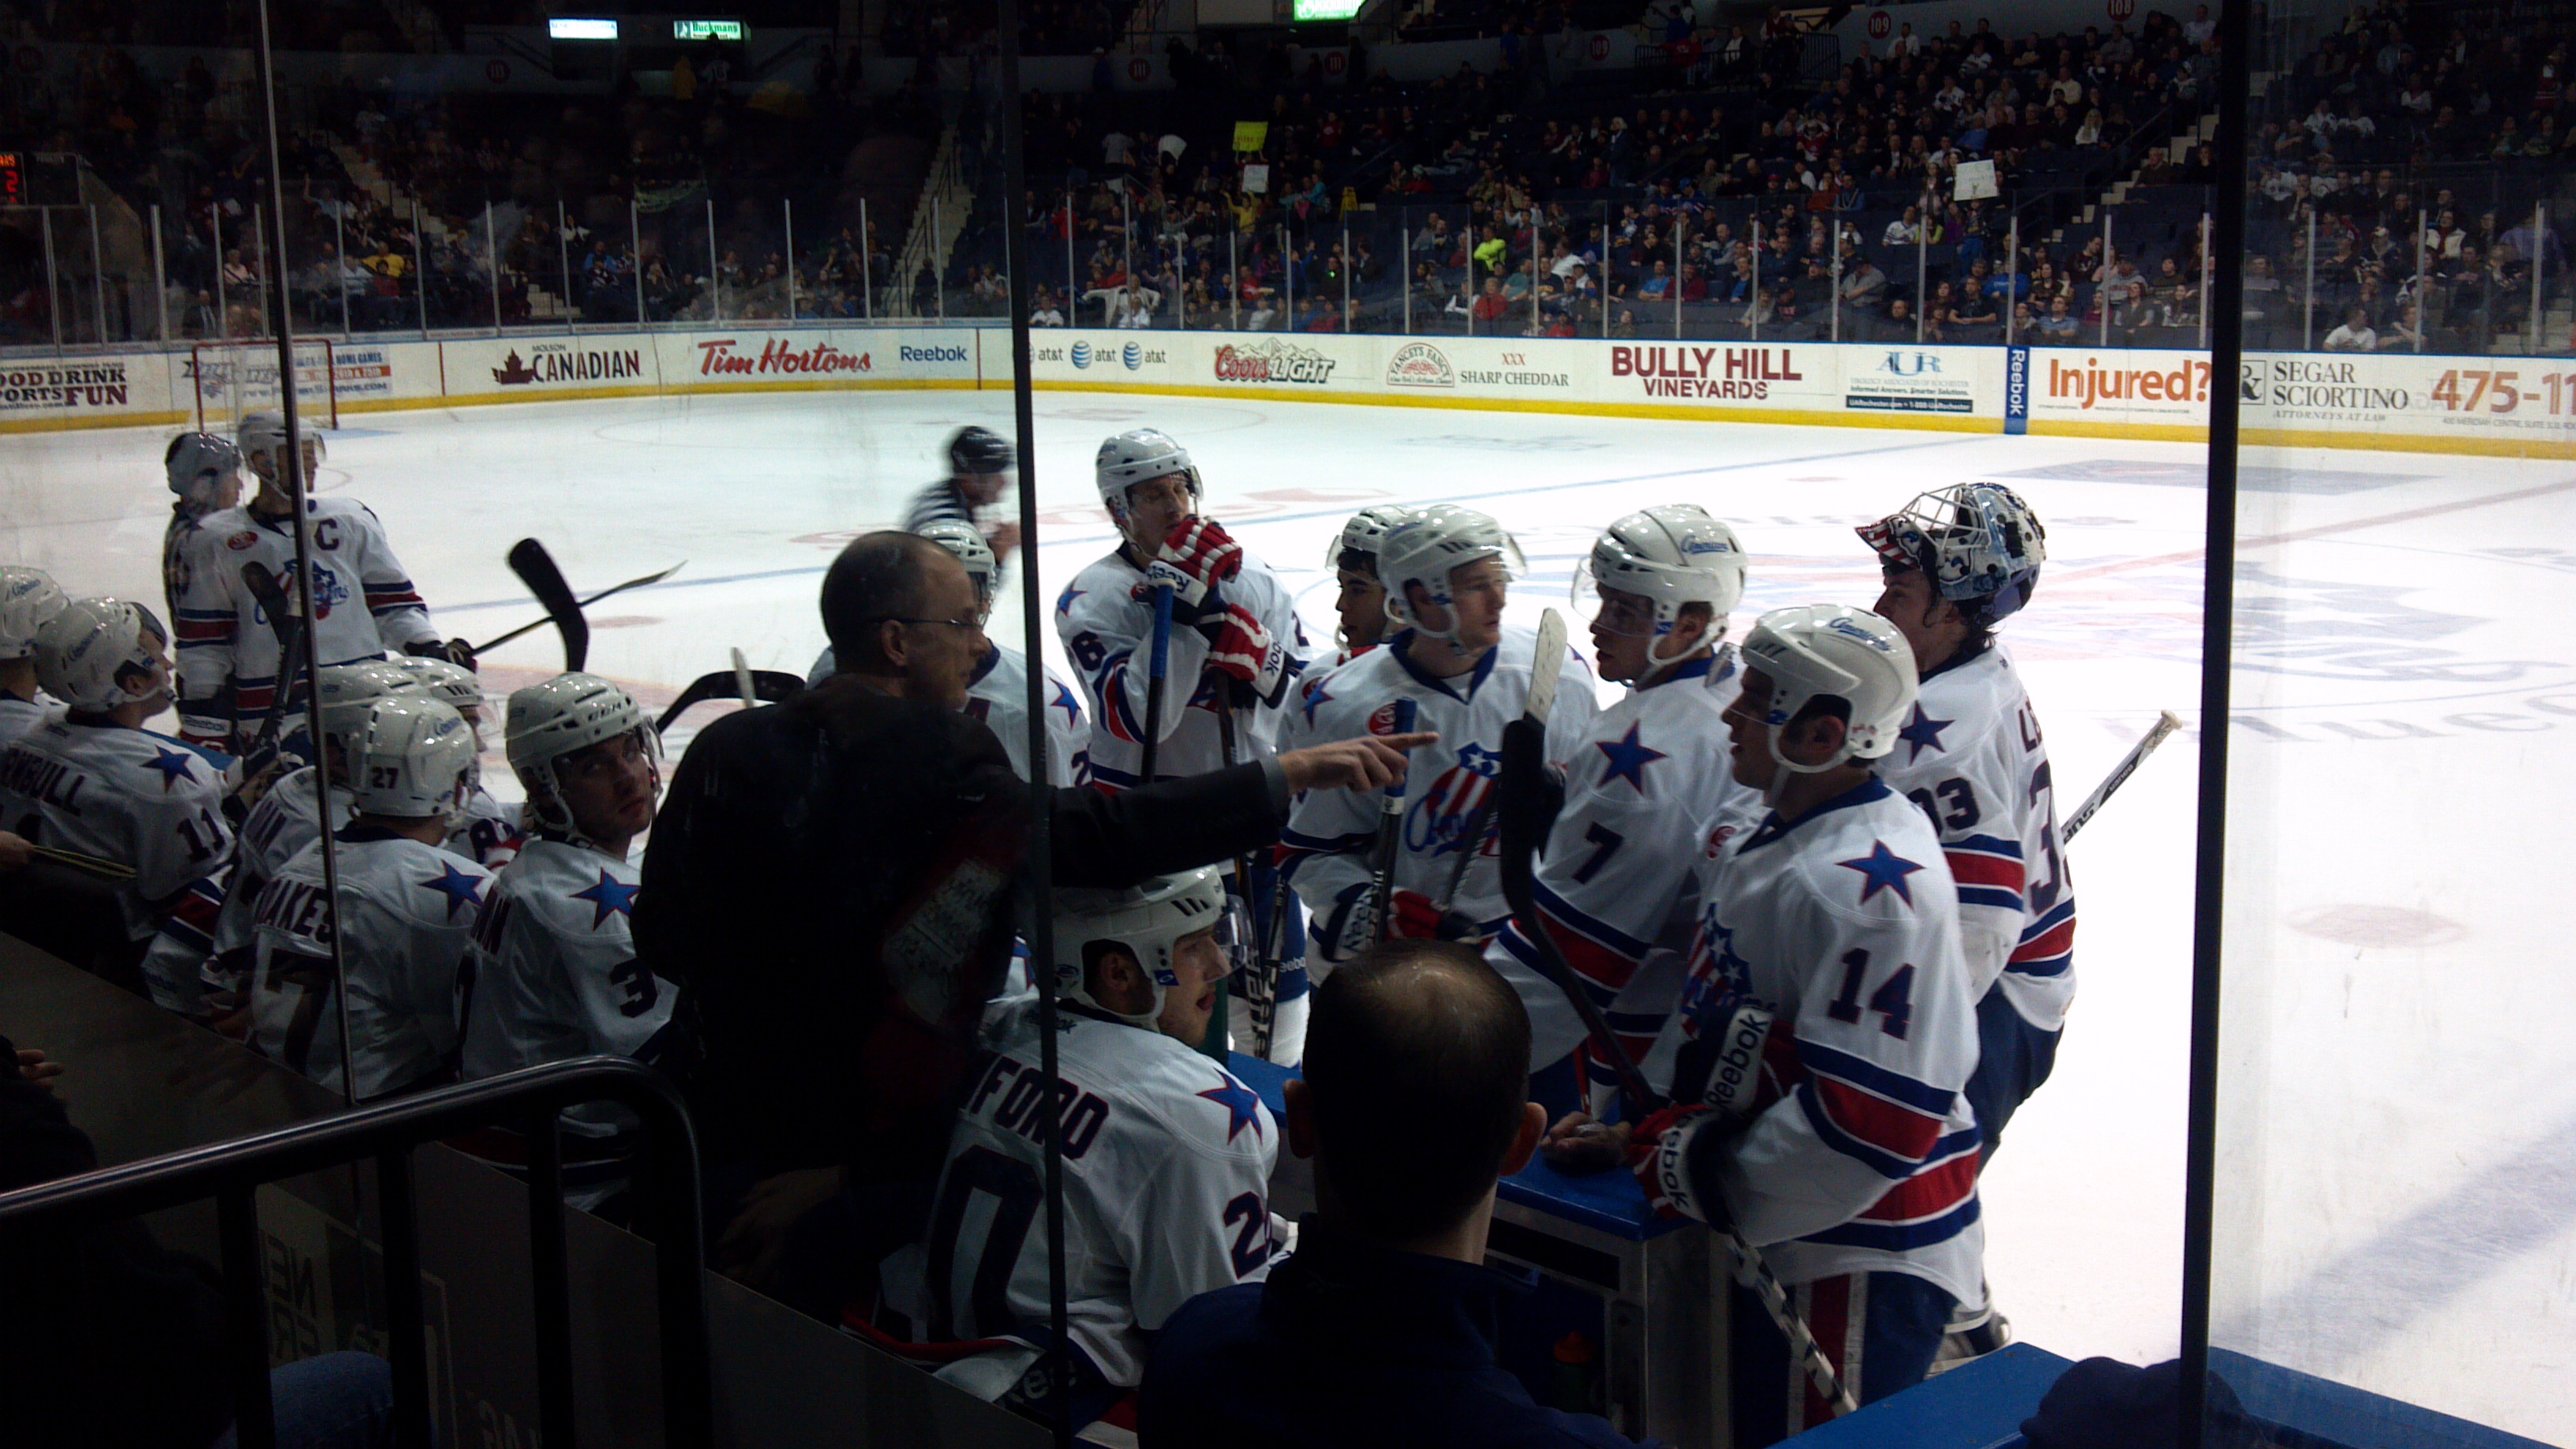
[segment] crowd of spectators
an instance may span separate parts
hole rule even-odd
[[[1288,79],[1249,98],[1220,53],[1211,75],[1170,95],[1030,96],[1025,206],[1038,270],[1080,323],[1315,331],[1412,329],[1574,335],[1765,329],[1781,335],[1915,335],[1944,340],[1998,339],[2013,305],[2027,303],[2036,328],[2061,290],[2076,326],[2110,308],[2123,330],[2198,325],[2197,233],[2173,259],[2189,281],[2132,306],[2098,259],[2056,256],[2035,238],[2099,186],[2129,173],[2148,147],[2197,118],[2216,76],[2214,29],[2152,13],[2140,26],[2008,39],[1982,23],[1920,38],[1911,27],[1821,75],[1800,69],[1796,36],[1699,26],[1689,5],[1636,17],[1667,55],[1687,55],[1660,93],[1602,93],[1549,62],[1565,14],[1543,8],[1498,69],[1403,86],[1380,77],[1336,90],[1296,62],[1263,68]],[[2006,200],[1951,202],[1959,166],[1991,160]],[[2003,254],[2018,190],[2025,248],[2010,269]],[[2208,179],[2206,150],[2166,180]],[[1249,150],[1235,150],[1241,121],[1265,127]],[[1480,22],[1442,7],[1442,23]],[[1267,168],[1256,188],[1244,164]]]

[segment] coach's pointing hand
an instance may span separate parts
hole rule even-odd
[[[1403,776],[1406,752],[1439,739],[1435,732],[1419,732],[1388,736],[1362,736],[1284,753],[1278,757],[1292,791],[1341,788],[1376,790]]]

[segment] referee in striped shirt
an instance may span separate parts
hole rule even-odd
[[[901,525],[906,532],[917,533],[933,522],[950,519],[966,522],[983,533],[997,560],[997,577],[1019,542],[1019,525],[1008,520],[986,523],[977,516],[978,510],[994,504],[1011,488],[1017,460],[1010,442],[980,426],[966,426],[952,438],[948,450],[952,476],[925,489],[914,500]]]

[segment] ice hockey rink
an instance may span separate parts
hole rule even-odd
[[[2250,823],[2230,840],[2231,1019],[2263,1026],[2227,1043],[2215,1343],[2543,1440],[2576,1441],[2576,1406],[2520,1367],[2576,1360],[2576,1074],[2563,1070],[2576,978],[2557,961],[2568,872],[2560,822],[2513,802],[2568,798],[2562,727],[2576,721],[2564,620],[2576,616],[2576,464],[2346,449],[2245,454],[2233,802]],[[1874,560],[1850,531],[1935,485],[1985,477],[2021,490],[2048,524],[2050,560],[2035,604],[2004,627],[2048,731],[2062,814],[2169,708],[2188,724],[2074,842],[2080,991],[2055,1076],[2023,1112],[1985,1180],[1990,1283],[2020,1337],[2067,1356],[2160,1360],[2178,1349],[2205,453],[2197,444],[1043,392],[1035,409],[1042,585],[1048,596],[1112,542],[1089,472],[1103,436],[1150,424],[1181,438],[1205,472],[1208,510],[1298,589],[1312,645],[1330,647],[1329,537],[1366,503],[1455,501],[1487,510],[1520,536],[1531,566],[1511,598],[1520,623],[1565,600],[1572,568],[1602,523],[1644,504],[1695,500],[1734,524],[1755,562],[1736,633],[1767,607],[1876,597]],[[518,537],[543,539],[581,594],[686,560],[672,580],[597,605],[590,665],[657,703],[740,648],[754,667],[804,672],[822,643],[814,596],[831,554],[854,533],[893,523],[960,423],[1012,430],[1009,393],[895,391],[569,403],[351,415],[331,438],[319,486],[374,506],[444,632],[483,640],[538,615],[502,557]],[[0,556],[52,569],[69,590],[158,598],[165,428],[13,437],[0,453]],[[494,695],[560,667],[560,643],[545,629],[485,656]],[[1017,644],[1023,572],[1016,562],[991,633]],[[2460,881],[2528,880],[2519,912]],[[2494,900],[2485,919],[2446,919],[2429,902]]]

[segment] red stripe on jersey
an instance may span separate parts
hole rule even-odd
[[[1875,1148],[1908,1161],[1919,1162],[1930,1154],[1943,1134],[1943,1121],[1819,1073],[1813,1079],[1819,1099],[1837,1128]]]
[[[418,605],[423,602],[416,590],[406,584],[400,588],[379,590],[371,588],[364,592],[369,609],[376,610],[391,607]]]
[[[2017,962],[2052,958],[2070,954],[2075,922],[2070,918],[2036,938],[2022,943],[2008,957],[2009,961]]]
[[[1848,1382],[1853,1322],[1852,1292],[1862,1275],[1846,1274],[1815,1280],[1792,1291],[1807,1299],[1805,1316],[1809,1329],[1838,1375],[1846,1378],[1845,1387],[1857,1396],[1858,1386]],[[1821,1394],[1795,1354],[1787,1361],[1791,1382],[1785,1398],[1790,1407],[1785,1432],[1791,1436],[1832,1421],[1840,1410]]]
[[[2020,861],[1973,852],[1944,852],[1955,880],[1961,886],[1981,885],[2002,887],[2018,892],[2024,884],[2024,864]]]
[[[235,630],[235,623],[231,618],[215,621],[191,621],[182,617],[174,622],[174,632],[178,641],[183,643],[220,640],[230,638]]]
[[[1876,1203],[1859,1215],[1863,1220],[1901,1223],[1936,1217],[1957,1207],[1974,1192],[1982,1154],[1966,1153],[1890,1188]]]
[[[1545,926],[1574,970],[1599,987],[1614,993],[1625,986],[1637,968],[1638,963],[1606,947],[1566,925],[1543,908],[1540,913]]]

